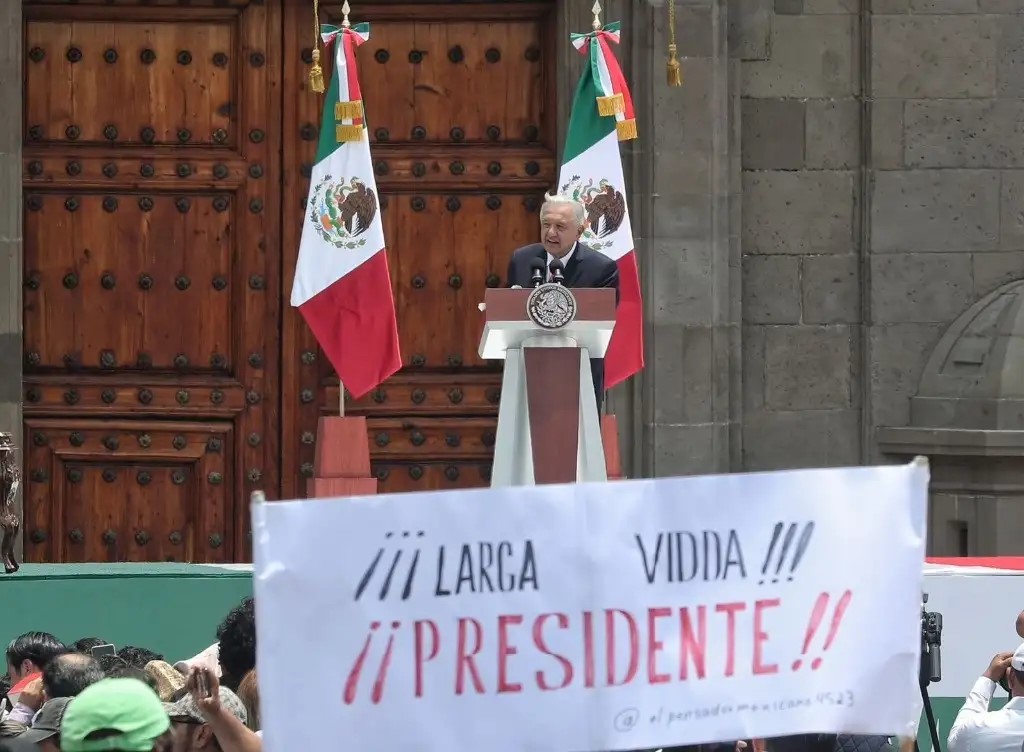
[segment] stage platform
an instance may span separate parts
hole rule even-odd
[[[48,631],[68,643],[83,637],[95,636],[109,640],[117,646],[132,645],[148,648],[164,655],[172,662],[193,656],[214,642],[217,626],[229,610],[252,592],[252,564],[208,565],[168,563],[121,564],[23,564],[18,574],[0,576],[0,647],[22,633],[33,630]]]

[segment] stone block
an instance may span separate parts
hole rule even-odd
[[[771,57],[766,60],[751,61],[743,66],[742,95],[753,97],[849,97],[855,92],[855,64],[853,36],[857,18],[847,15],[812,16],[808,15],[792,16],[778,15],[772,22]]]
[[[804,0],[803,14],[811,15],[853,14],[858,12],[859,8],[859,0]]]
[[[867,0],[870,3],[872,16],[898,14],[904,14],[909,12],[910,0]]]
[[[920,377],[928,357],[946,329],[947,324],[910,324],[871,325],[869,332],[869,353],[870,369],[869,382],[872,426],[907,426],[910,414],[909,399],[916,393]]]
[[[653,477],[666,477],[729,472],[730,425],[726,424],[680,425],[655,424],[650,427],[649,434],[653,449]]]
[[[856,466],[860,464],[860,414],[857,410],[842,409],[790,412],[760,412],[743,416],[743,470],[756,471],[824,467]]]
[[[973,299],[977,300],[1003,285],[1017,280],[1024,279],[1024,251],[1006,251],[1005,252],[972,254]]]
[[[775,0],[774,7],[775,13],[779,15],[801,15],[804,11],[804,0]]]
[[[0,334],[15,333],[22,331],[22,278],[21,243],[14,241],[6,241],[0,240]],[[6,361],[0,360],[0,368]]]
[[[874,97],[936,98],[941,97],[991,97],[996,93],[997,23],[994,17],[959,15],[954,16],[912,15],[908,16],[873,16],[872,21],[872,43],[871,78]]]
[[[712,261],[711,248],[708,241],[685,242],[657,239],[648,244],[649,258],[647,262],[651,283],[651,300],[648,304],[648,318],[653,325],[695,326],[710,325],[714,318],[714,301],[711,293],[712,275]]]
[[[974,99],[938,99],[906,102],[905,111],[905,160],[908,167],[1024,167],[1024,100]]]
[[[706,193],[691,193],[665,194],[657,193],[651,197],[651,208],[652,234],[654,238],[669,240],[694,241],[708,239],[711,235],[712,209],[713,198]]]
[[[712,22],[714,10],[710,5],[681,5],[677,7],[676,24],[678,49],[685,58],[710,58],[714,56],[714,31]]]
[[[853,340],[851,329],[846,326],[770,326],[765,329],[765,407],[771,410],[807,410],[851,407],[851,395]]]
[[[772,0],[729,0],[728,11],[728,40],[729,56],[743,60],[766,60],[771,53]],[[709,32],[708,37],[712,36]]]
[[[869,109],[871,126],[871,154],[872,166],[878,169],[896,169],[904,166],[904,113],[905,101],[901,99],[877,99],[870,102]]]
[[[804,164],[806,107],[803,101],[795,99],[766,99],[744,98],[741,102],[741,139],[742,167],[750,169],[777,169],[786,170],[799,169]]]
[[[795,256],[779,256],[747,255],[742,260],[743,279],[742,288],[742,313],[744,323],[774,324],[795,324],[801,321],[801,307],[799,258]]]
[[[760,410],[764,405],[765,365],[765,331],[766,327],[757,325],[743,326],[741,347],[742,353],[742,369],[743,411]]]
[[[653,357],[647,367],[653,376],[654,402],[654,423],[688,424],[707,423],[712,420],[713,380],[714,376],[713,349],[713,331],[711,327],[686,327],[675,325],[656,325],[653,329],[654,338],[649,347]]]
[[[802,295],[802,322],[808,324],[827,324],[856,323],[860,321],[860,290],[859,257],[854,254],[841,255],[807,256],[802,259],[801,279]]]
[[[1001,192],[999,226],[999,247],[1008,250],[1024,250],[1024,171],[1004,171],[1001,176]]]
[[[996,61],[998,61],[997,74],[997,94],[1002,97],[1024,97],[1024,17],[1018,15],[1003,17],[993,17],[998,24]],[[1020,0],[1014,0],[1018,5]]]
[[[876,256],[871,257],[871,320],[879,324],[894,323],[950,323],[973,302],[974,293],[971,275],[971,255],[966,253],[907,253]]]
[[[917,171],[882,171],[875,174],[871,206],[872,218],[872,250],[877,253],[920,250],[925,251],[956,251],[989,250],[998,248],[1000,177],[998,172],[975,170],[921,170]]]
[[[0,334],[0,362],[3,366],[0,370],[0,402],[16,402],[21,400],[22,392],[22,374],[21,365],[23,357],[22,337],[20,332]]]
[[[808,100],[806,104],[806,150],[805,165],[810,168],[841,169],[858,166],[860,158],[860,103],[854,99],[827,99],[823,100]]]
[[[981,13],[988,14],[1019,14],[1024,11],[1024,0],[979,0],[979,9]]]
[[[800,172],[744,172],[743,177],[743,252],[750,254],[848,253],[853,242],[854,180],[852,173],[833,171],[804,171]]]
[[[910,9],[912,13],[927,14],[969,14],[978,12],[979,0],[910,0]]]
[[[22,165],[20,151],[9,153],[0,153],[0,242],[9,241],[20,241],[22,237],[22,214],[24,210],[21,198],[22,174]],[[4,127],[0,123],[0,131]]]

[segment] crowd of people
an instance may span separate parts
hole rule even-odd
[[[116,646],[100,637],[86,637],[67,645],[47,632],[29,632],[14,639],[6,649],[7,674],[0,685],[0,752],[257,752],[262,750],[256,663],[256,628],[253,598],[248,598],[231,610],[217,629],[217,642],[194,657],[170,663],[165,657],[140,646]]]

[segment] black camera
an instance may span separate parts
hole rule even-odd
[[[941,681],[941,658],[942,626],[943,622],[941,613],[927,611],[928,593],[923,593],[921,620],[921,655],[920,676],[921,686],[925,687],[932,683]]]

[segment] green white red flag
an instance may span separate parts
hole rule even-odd
[[[572,44],[588,59],[575,94],[559,179],[560,193],[572,195],[586,207],[586,224],[581,241],[616,261],[620,275],[620,298],[614,331],[605,358],[605,382],[608,389],[640,371],[644,367],[643,310],[636,253],[625,194],[625,182],[618,141],[637,138],[633,103],[626,81],[610,45],[619,43],[619,23],[612,23],[594,32],[572,35]]]
[[[311,179],[290,303],[299,310],[346,388],[357,399],[401,369],[398,331],[377,190],[356,64],[356,48],[369,38],[369,24],[359,24],[346,28],[321,25],[321,35],[326,47],[334,42],[335,64],[325,101],[317,154]]]

